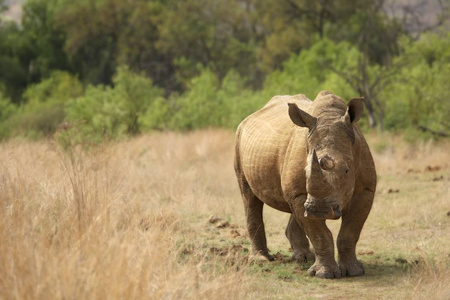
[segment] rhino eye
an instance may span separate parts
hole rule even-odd
[[[348,168],[347,170],[346,168],[345,173],[348,174],[349,170]]]

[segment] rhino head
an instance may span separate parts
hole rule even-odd
[[[298,108],[297,104],[289,103],[289,116],[295,125],[308,128],[307,143],[307,165],[305,169],[306,179],[307,198],[304,204],[305,210],[305,217],[320,219],[339,219],[342,215],[341,209],[345,207],[351,199],[354,190],[355,182],[356,157],[359,155],[355,143],[355,133],[352,125],[359,120],[363,113],[363,98],[351,99],[347,105],[339,98],[328,92],[320,92],[314,103],[310,114]]]

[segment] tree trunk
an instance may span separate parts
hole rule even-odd
[[[370,128],[374,129],[376,127],[377,123],[376,121],[374,109],[372,104],[370,96],[365,96],[364,101],[368,114],[368,119]]]

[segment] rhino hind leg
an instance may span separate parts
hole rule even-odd
[[[244,178],[239,178],[239,183],[244,203],[245,212],[246,216],[248,233],[251,241],[252,247],[252,254],[251,259],[273,261],[274,257],[270,255],[267,247],[267,243],[264,224],[263,219],[263,208],[264,204],[251,190],[248,184]]]
[[[343,276],[358,276],[364,274],[364,269],[362,263],[356,259],[356,245],[359,239],[360,233],[370,211],[373,202],[374,194],[371,190],[365,190],[363,193],[353,196],[349,210],[343,216],[340,230],[337,241],[338,254],[339,258],[338,264]]]
[[[310,247],[309,241],[302,227],[298,223],[294,215],[291,215],[285,232],[288,239],[289,239],[293,253],[292,259],[301,263],[309,261],[314,261],[315,255],[311,252]]]

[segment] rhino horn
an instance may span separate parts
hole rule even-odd
[[[316,197],[324,197],[328,195],[331,188],[324,175],[317,156],[315,149],[314,148],[312,156],[310,167],[310,175],[307,182],[307,186],[308,192]]]
[[[311,165],[311,174],[322,174],[321,168],[320,165],[315,149],[313,149]]]

